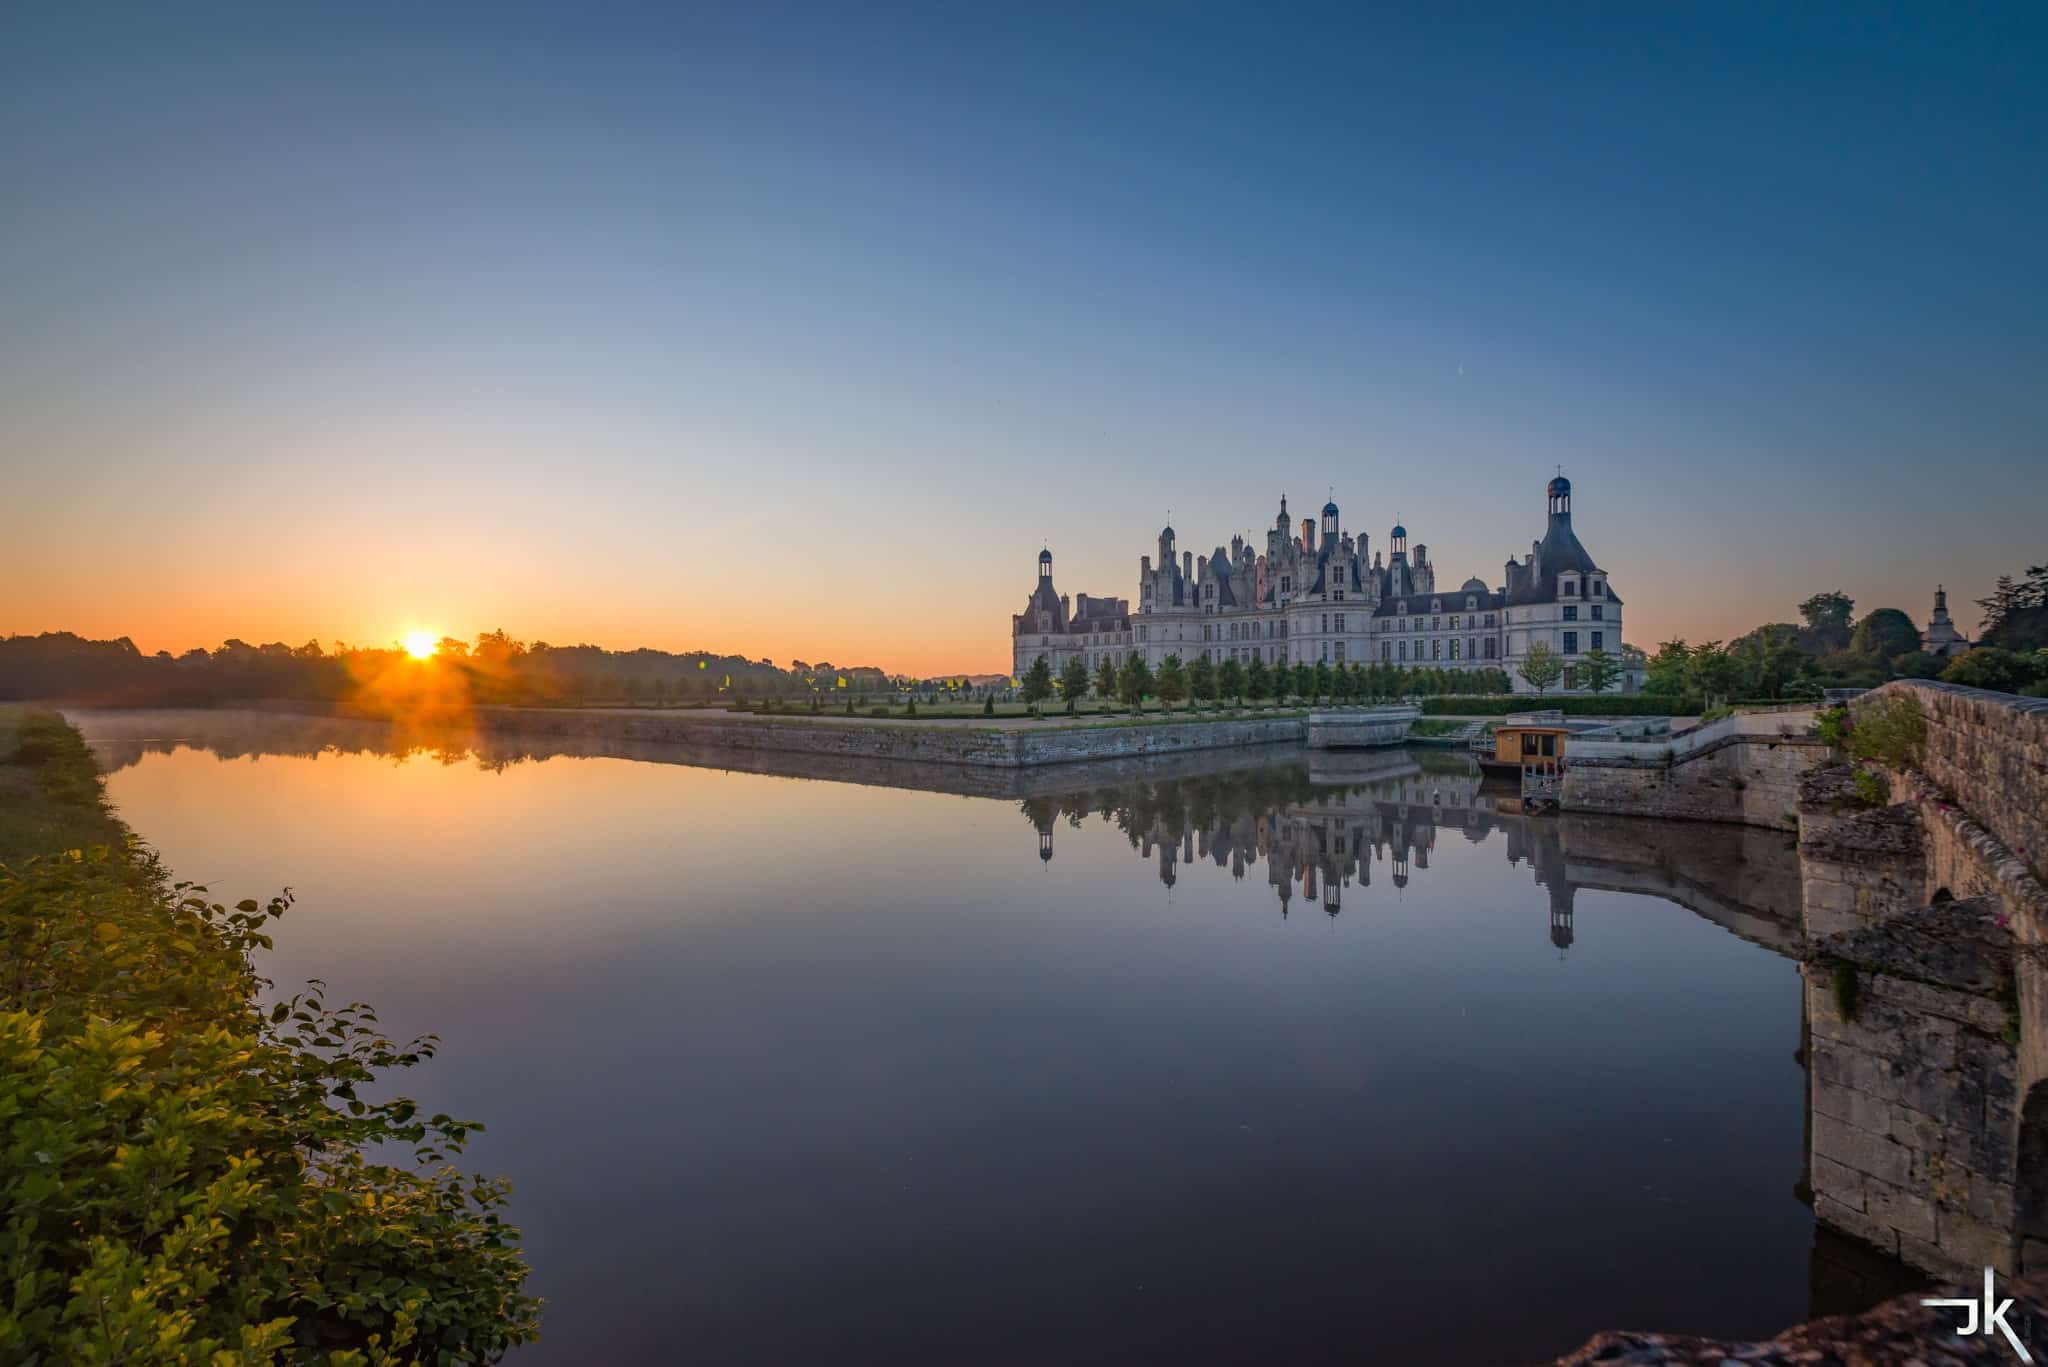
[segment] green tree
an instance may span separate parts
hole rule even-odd
[[[1225,658],[1218,671],[1218,690],[1238,704],[1242,703],[1247,687],[1247,677],[1245,667],[1235,658]]]
[[[1688,661],[1687,678],[1691,691],[1706,699],[1728,700],[1743,681],[1741,665],[1718,641],[1711,641],[1694,648]]]
[[[1838,591],[1828,591],[1815,594],[1800,604],[1798,609],[1806,625],[1809,636],[1807,647],[1812,654],[1824,654],[1846,648],[1850,642],[1854,602],[1850,597]]]
[[[1085,662],[1079,655],[1071,657],[1061,672],[1059,684],[1061,694],[1071,710],[1088,692],[1090,685],[1089,671]]]
[[[1189,693],[1189,683],[1187,674],[1177,653],[1170,653],[1163,659],[1154,684],[1154,691],[1161,700],[1165,710],[1170,710],[1173,704],[1186,698]]]
[[[1613,686],[1619,672],[1619,663],[1602,648],[1595,648],[1588,652],[1578,667],[1578,681],[1590,692],[1597,695],[1603,693]]]
[[[1053,677],[1048,660],[1043,654],[1034,660],[1021,681],[1021,695],[1026,704],[1036,704],[1050,696],[1053,688]]]
[[[2017,692],[2042,678],[2038,655],[2031,656],[1995,647],[1977,647],[1958,656],[1945,667],[1940,677],[1946,682],[2003,692]]]
[[[1123,704],[1135,711],[1141,710],[1143,699],[1151,693],[1153,684],[1150,670],[1139,653],[1132,652],[1126,658],[1118,674],[1118,697]]]
[[[1270,696],[1272,685],[1272,672],[1264,660],[1255,653],[1245,667],[1244,693],[1254,702],[1259,702]]]
[[[1537,641],[1532,643],[1519,667],[1520,676],[1539,695],[1546,693],[1564,674],[1564,662],[1546,642]]]
[[[1201,702],[1213,703],[1218,695],[1217,670],[1206,654],[1198,654],[1188,665],[1188,684],[1191,697]]]
[[[1106,654],[1095,673],[1094,688],[1097,698],[1106,702],[1117,698],[1119,683],[1119,671],[1117,666]]]
[[[1311,697],[1313,686],[1313,671],[1307,662],[1296,662],[1289,671],[1289,688],[1294,697],[1306,701]]]
[[[1311,678],[1311,703],[1319,701],[1330,693],[1332,678],[1330,666],[1326,661],[1318,660],[1313,667]]]
[[[1787,624],[1777,624],[1760,628],[1744,639],[1739,650],[1734,652],[1741,681],[1736,686],[1752,698],[1781,698],[1792,684],[1804,674],[1810,663],[1809,658],[1797,645],[1796,630]]]
[[[1890,661],[1898,656],[1917,651],[1921,648],[1921,636],[1911,619],[1902,611],[1892,608],[1881,608],[1872,611],[1857,624],[1849,644],[1849,649],[1878,668],[1889,670]]]
[[[1662,643],[1656,653],[1645,660],[1646,679],[1644,692],[1665,696],[1676,696],[1685,693],[1689,685],[1689,671],[1692,651],[1684,639],[1675,639]]]

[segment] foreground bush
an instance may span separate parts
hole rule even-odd
[[[380,1073],[431,1056],[431,1038],[400,1047],[381,1035],[367,1006],[326,1007],[316,989],[260,1011],[251,957],[290,898],[223,908],[187,885],[170,886],[149,857],[98,846],[0,868],[0,1362],[81,1364],[484,1363],[536,1335],[539,1304],[520,1290],[526,1273],[513,1230],[499,1222],[504,1184],[463,1177],[443,1163],[477,1127],[442,1116],[420,1119],[411,1101],[362,1099]],[[66,742],[91,764],[74,732],[62,729]],[[410,1150],[410,1164],[379,1161]]]

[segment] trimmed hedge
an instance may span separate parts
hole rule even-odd
[[[1421,703],[1425,715],[1505,716],[1510,713],[1539,710],[1558,710],[1569,716],[1697,716],[1703,709],[1701,698],[1638,694],[1571,695],[1548,696],[1528,695],[1445,696],[1424,698]]]

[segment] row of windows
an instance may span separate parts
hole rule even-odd
[[[1579,610],[1577,605],[1565,605],[1562,609],[1562,619],[1566,621],[1575,621],[1579,620],[1578,614]],[[1604,619],[1604,605],[1593,603],[1590,607],[1590,620],[1599,621]]]

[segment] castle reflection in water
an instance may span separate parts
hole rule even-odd
[[[1054,860],[1059,826],[1097,817],[1116,826],[1169,889],[1201,863],[1228,872],[1235,881],[1262,880],[1282,917],[1309,906],[1334,917],[1381,886],[1398,890],[1427,873],[1440,841],[1460,840],[1477,847],[1493,839],[1511,867],[1524,867],[1548,895],[1550,941],[1562,954],[1575,942],[1574,897],[1581,887],[1669,897],[1747,938],[1783,951],[1795,934],[1798,888],[1783,837],[1733,828],[1682,828],[1610,818],[1529,817],[1511,787],[1487,784],[1469,759],[1456,753],[1413,750],[1350,756],[1320,754],[1259,768],[1117,784],[1022,799],[1020,807],[1036,831],[1040,860]]]

